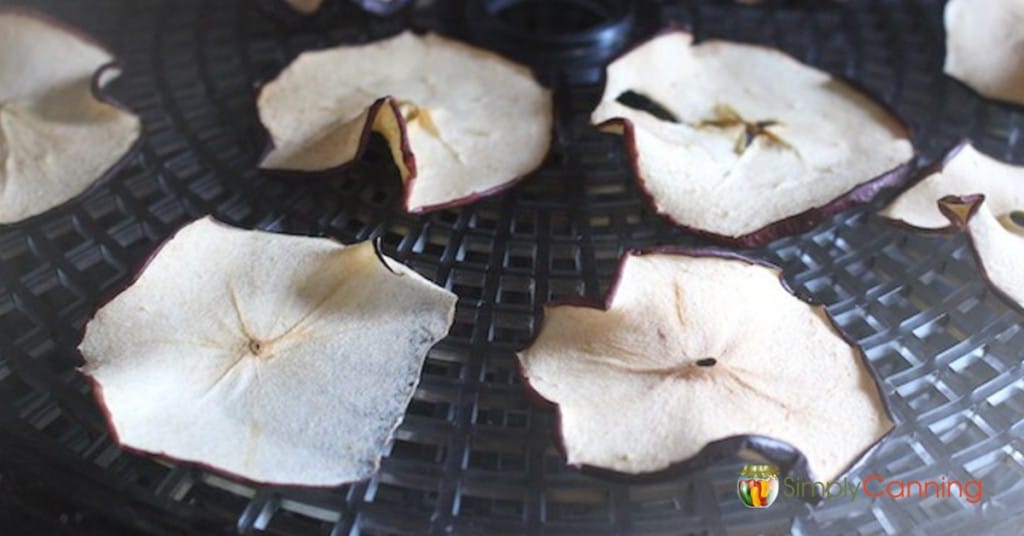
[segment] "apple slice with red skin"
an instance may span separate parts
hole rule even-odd
[[[405,210],[415,214],[468,203],[508,188],[542,163],[549,149],[553,117],[551,95],[526,68],[486,51],[432,33],[421,36],[407,32],[381,41],[304,53],[262,89],[258,101],[259,115],[270,136],[271,147],[260,164],[262,168],[288,174],[318,174],[333,172],[357,159],[364,149],[372,132],[383,135],[405,186]]]
[[[946,196],[938,201],[939,208],[955,228],[966,232],[974,255],[983,275],[997,292],[1019,311],[1024,312],[1024,272],[1020,269],[1024,260],[1024,211],[1014,211],[998,217],[990,210],[986,196],[978,194],[967,196]]]
[[[883,209],[880,215],[896,223],[913,229],[944,233],[964,231],[968,234],[974,254],[985,278],[1011,305],[1024,311],[1024,281],[1019,266],[1024,259],[1024,167],[1011,165],[988,156],[974,148],[968,141],[964,141],[948,152],[944,157],[921,173],[920,179]]]
[[[141,125],[137,117],[102,96],[102,91],[119,73],[111,53],[91,38],[72,28],[43,14],[19,8],[1,8],[0,13],[0,224],[17,222],[42,213],[79,195],[122,162],[139,137]]]
[[[134,283],[100,308],[87,325],[80,349],[85,361],[82,371],[94,382],[94,391],[119,444],[129,449],[196,463],[249,481],[312,486],[332,486],[366,478],[373,473],[414,392],[427,351],[446,334],[452,322],[456,297],[404,266],[379,255],[370,242],[344,246],[328,239],[293,236],[232,228],[208,218],[187,225],[159,249]]]
[[[966,232],[982,274],[998,295],[1006,300],[1020,312],[1024,313],[1024,274],[1021,270],[1021,263],[1024,259],[1024,211],[1015,211],[998,218],[989,208],[984,195],[969,196],[947,196],[939,200],[939,208],[952,224],[953,228]]]
[[[663,249],[627,253],[604,303],[594,304],[578,301],[545,307],[542,324],[534,342],[519,354],[522,374],[535,392],[558,407],[560,433],[568,464],[637,476],[660,472],[678,466],[691,467],[707,460],[745,450],[756,450],[763,458],[822,480],[834,480],[893,427],[876,381],[859,348],[845,339],[823,308],[798,299],[781,282],[779,269],[735,254],[704,250]]]
[[[1005,217],[1015,211],[1024,210],[1024,168],[999,161],[977,150],[969,141],[965,140],[956,145],[935,163],[920,172],[916,181],[880,211],[881,216],[917,229],[938,230],[949,227],[950,221],[939,208],[938,201],[945,196],[965,196],[983,193],[990,211],[1000,217]]]
[[[649,196],[656,210],[678,225],[706,237],[732,246],[755,247],[782,236],[805,231],[837,212],[872,199],[881,189],[901,184],[907,175],[913,152],[907,128],[893,112],[844,81],[806,65],[778,51],[759,46],[720,41],[694,43],[690,33],[670,30],[640,45],[609,65],[604,93],[590,120],[603,130],[622,135],[639,184]],[[623,101],[636,98],[659,104],[657,111]]]

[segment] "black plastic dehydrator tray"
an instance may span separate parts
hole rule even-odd
[[[838,500],[815,506],[784,498],[766,510],[746,509],[736,497],[737,458],[691,473],[640,484],[600,478],[566,467],[554,441],[553,410],[532,404],[517,376],[514,353],[532,337],[541,305],[554,298],[575,295],[601,297],[624,249],[696,242],[655,215],[634,183],[620,138],[596,132],[587,122],[601,90],[599,63],[617,49],[670,24],[691,29],[700,38],[721,37],[776,46],[811,64],[858,81],[890,104],[911,123],[922,164],[967,136],[992,156],[1024,164],[1024,109],[988,102],[943,74],[942,2],[921,0],[768,2],[755,8],[730,2],[626,2],[566,1],[553,8],[532,2],[488,27],[455,2],[421,1],[388,19],[367,14],[350,2],[329,0],[316,16],[301,17],[274,0],[64,0],[32,4],[95,35],[118,52],[125,70],[113,93],[143,118],[144,134],[137,150],[117,173],[74,201],[21,224],[0,227],[0,494],[3,502],[25,505],[31,496],[45,497],[55,525],[76,533],[113,526],[159,533],[265,532],[274,534],[507,533],[813,534],[1018,533],[1024,506],[1024,317],[996,297],[980,277],[962,235],[925,236],[895,228],[872,214],[879,204],[842,213],[804,235],[778,240],[754,254],[781,265],[795,292],[825,302],[844,331],[863,345],[899,425],[861,471],[899,480],[981,479],[985,498],[977,505],[955,498]],[[125,452],[113,443],[86,380],[75,370],[83,324],[103,298],[126,283],[150,251],[182,224],[205,214],[245,227],[333,237],[346,243],[381,236],[384,250],[460,296],[452,334],[430,353],[420,386],[379,472],[370,480],[333,490],[245,485],[195,467]],[[255,91],[302,50],[382,37],[407,27],[440,29],[465,39],[480,40],[531,57],[555,90],[557,114],[554,147],[542,170],[509,192],[465,207],[415,217],[402,213],[399,180],[383,153],[371,151],[364,162],[330,180],[279,180],[255,169],[264,141],[255,113]],[[562,29],[591,25],[610,30],[591,43],[534,41],[514,36],[524,28]],[[532,47],[557,47],[573,65],[554,64]],[[614,28],[629,30],[619,43]],[[14,521],[0,533],[19,530]]]

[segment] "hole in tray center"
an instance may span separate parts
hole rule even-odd
[[[509,2],[495,11],[496,17],[515,29],[534,34],[562,35],[587,31],[609,21],[609,15],[600,3],[582,0],[523,0]]]

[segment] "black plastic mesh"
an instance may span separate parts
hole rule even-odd
[[[816,508],[784,498],[766,511],[746,509],[735,497],[737,461],[658,483],[632,485],[590,477],[565,467],[553,441],[552,410],[531,406],[516,374],[514,353],[532,336],[540,305],[561,295],[601,296],[624,248],[693,241],[655,216],[634,185],[619,138],[595,132],[586,122],[601,87],[557,87],[557,142],[542,171],[506,195],[417,218],[402,214],[398,179],[379,155],[335,180],[286,182],[265,177],[254,168],[262,144],[254,107],[255,85],[273,75],[301,50],[389,35],[407,26],[434,27],[445,23],[429,1],[391,20],[368,16],[346,2],[331,2],[316,16],[303,20],[272,0],[78,1],[47,2],[46,9],[100,37],[121,54],[126,70],[115,92],[144,119],[142,147],[126,168],[84,196],[24,224],[0,228],[0,468],[44,483],[83,509],[144,530],[205,532],[262,530],[279,534],[581,532],[730,533],[955,533],[980,525],[990,532],[1018,532],[1009,520],[1024,513],[1024,319],[997,299],[980,278],[962,237],[920,237],[887,225],[864,209],[843,213],[806,235],[777,241],[757,254],[780,264],[796,292],[823,300],[846,332],[860,341],[880,375],[899,424],[895,436],[874,455],[865,470],[898,479],[981,479],[986,496],[979,506],[953,499],[835,501]],[[241,485],[202,470],[124,452],[112,443],[86,381],[74,371],[82,326],[101,299],[123,285],[151,249],[180,225],[207,213],[240,226],[330,236],[346,242],[381,236],[387,252],[461,296],[452,334],[429,355],[420,387],[379,473],[367,482],[326,490]],[[645,2],[637,10],[638,36],[666,23],[689,27],[700,37],[725,37],[777,46],[814,65],[862,81],[913,123],[917,148],[929,160],[966,135],[993,156],[1024,164],[1024,111],[983,101],[942,73],[941,1],[863,0],[844,4],[776,2],[770,9],[741,7],[729,2]]]

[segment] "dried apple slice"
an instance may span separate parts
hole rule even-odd
[[[0,223],[12,223],[44,212],[82,193],[126,154],[140,135],[140,123],[137,117],[101,99],[98,92],[117,75],[111,56],[103,47],[77,31],[38,13],[20,9],[0,9]]]
[[[1024,310],[1024,275],[1019,267],[1024,259],[1024,211],[1017,210],[1002,214],[998,217],[992,212],[984,195],[971,195],[969,196],[946,196],[938,201],[939,208],[955,228],[965,230],[969,237],[973,252],[983,274],[993,287],[1020,310]]]
[[[345,46],[303,54],[263,89],[258,100],[260,117],[270,134],[272,147],[261,163],[262,168],[295,172],[316,172],[339,168],[360,156],[372,130],[385,136],[406,188],[405,208],[413,214],[466,203],[506,188],[542,163],[549,147],[552,117],[550,92],[536,82],[529,70],[491,53],[433,34],[420,36],[407,32],[388,39],[358,46]]]
[[[987,209],[1000,218],[1015,211],[1024,210],[1024,168],[1011,165],[987,156],[965,141],[950,150],[939,162],[923,172],[921,179],[879,212],[883,217],[917,228],[937,230],[948,227],[950,223],[937,204],[940,199],[948,195],[963,196],[982,193],[986,198]]]
[[[446,334],[453,317],[456,298],[399,263],[378,258],[371,243],[343,246],[327,239],[290,236],[231,228],[207,218],[184,227],[158,251],[134,284],[101,308],[87,325],[80,350],[86,361],[82,371],[94,380],[96,397],[105,408],[115,437],[125,447],[203,464],[253,481],[324,486],[364,479],[376,470],[385,445],[400,422],[414,390],[428,349]]]
[[[608,66],[605,92],[591,119],[604,130],[623,134],[640,186],[649,194],[657,211],[684,227],[724,243],[753,247],[783,235],[805,231],[835,212],[872,199],[880,189],[898,184],[906,177],[913,152],[906,128],[894,114],[850,85],[775,50],[744,44],[714,41],[694,45],[690,34],[673,30],[644,43]]]
[[[949,0],[945,7],[944,22],[946,29],[946,53],[944,72],[969,86],[985,97],[1007,101],[1018,104],[1024,104],[1024,0]]]
[[[657,472],[729,448],[753,448],[766,458],[792,467],[802,451],[813,476],[832,480],[893,427],[873,377],[859,349],[845,340],[821,306],[811,306],[792,295],[781,282],[779,270],[739,256],[702,250],[657,250],[628,253],[622,260],[616,280],[604,303],[548,306],[536,341],[518,355],[528,384],[544,398],[558,405],[561,435],[568,463],[632,474]]]
[[[913,228],[943,231],[965,229],[970,236],[975,254],[983,272],[992,285],[1017,305],[1024,307],[1024,284],[1015,265],[1024,259],[1024,167],[1013,166],[990,157],[976,150],[971,144],[964,142],[952,150],[937,164],[923,174],[923,178],[902,194],[880,212],[882,216]]]

